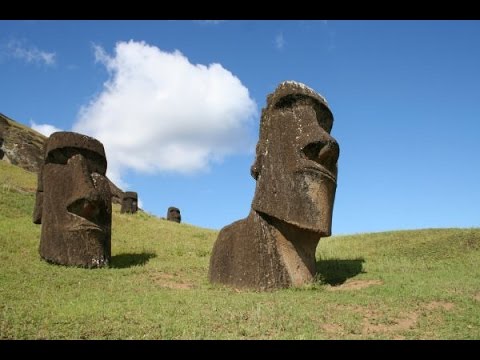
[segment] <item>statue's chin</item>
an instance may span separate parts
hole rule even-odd
[[[299,230],[308,231],[316,234],[320,237],[327,237],[331,235],[331,221],[324,221],[315,223],[299,222],[294,221],[290,220],[281,220],[277,219],[278,221],[282,221],[287,225],[295,227]]]

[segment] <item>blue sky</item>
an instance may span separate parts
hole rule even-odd
[[[137,191],[145,211],[164,217],[169,206],[180,207],[183,222],[207,228],[218,229],[248,215],[255,187],[250,171],[257,139],[260,112],[268,95],[285,79],[303,82],[326,97],[335,118],[332,134],[340,144],[339,175],[333,218],[333,234],[436,227],[480,227],[480,21],[111,21],[105,21],[0,21],[0,112],[22,123],[40,129],[80,130],[105,142],[111,175],[128,190]]]

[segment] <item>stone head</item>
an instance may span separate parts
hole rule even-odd
[[[280,84],[274,92],[268,96],[266,106],[262,111],[260,126],[260,135],[256,150],[256,158],[250,172],[257,182],[252,207],[255,211],[263,213],[295,226],[316,232],[323,236],[330,236],[337,175],[337,162],[339,154],[339,145],[330,134],[333,123],[333,116],[324,98],[313,90],[300,83],[288,81]]]
[[[95,139],[87,136],[72,132],[55,132],[49,137],[45,145],[44,162],[39,172],[36,204],[34,212],[34,222],[42,224],[40,247],[40,254],[44,259],[59,264],[92,267],[98,267],[107,265],[110,259],[111,237],[111,195],[108,181],[105,176],[107,166],[107,162],[103,145]]]
[[[178,208],[174,207],[169,207],[167,211],[167,220],[172,221],[179,223],[181,222],[181,216],[180,211]]]
[[[138,196],[137,192],[132,192],[128,191],[123,194],[122,202],[121,207],[121,213],[136,213],[138,210]]]

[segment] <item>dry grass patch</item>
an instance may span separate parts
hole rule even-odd
[[[150,279],[156,284],[164,288],[184,290],[189,290],[195,288],[194,284],[189,283],[181,280],[178,275],[174,275],[166,273],[156,273],[150,275]]]
[[[350,280],[340,285],[334,286],[328,286],[326,290],[333,291],[356,290],[358,290],[366,288],[375,285],[381,285],[384,283],[380,280]]]

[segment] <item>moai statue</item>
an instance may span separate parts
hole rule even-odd
[[[4,140],[1,136],[0,138],[0,160],[2,160],[4,156],[4,152],[2,148]]]
[[[45,145],[44,162],[38,174],[38,182],[35,207],[33,217],[33,223],[42,224],[39,252],[42,258],[49,262],[64,265],[88,267],[102,267],[108,265],[111,257],[111,195],[108,182],[105,176],[107,163],[103,145],[95,139],[87,136],[72,132],[54,132],[47,140]]]
[[[125,192],[123,195],[121,207],[121,213],[136,213],[138,210],[138,197],[137,192]]]
[[[221,230],[214,245],[210,261],[209,280],[213,283],[218,283],[240,288],[251,288],[261,290],[303,285],[312,281],[316,273],[315,251],[320,238],[331,235],[332,214],[336,187],[339,145],[330,134],[333,122],[333,116],[324,98],[313,90],[301,83],[287,81],[280,84],[274,92],[267,97],[267,105],[262,111],[259,141],[256,148],[256,158],[250,172],[257,182],[251,211],[247,218],[234,222]]]
[[[181,222],[181,216],[180,211],[178,208],[174,207],[169,207],[167,213],[167,220],[172,221],[179,223]]]

